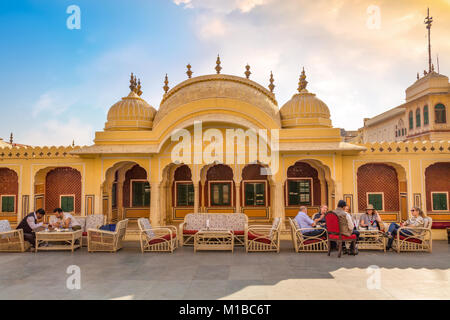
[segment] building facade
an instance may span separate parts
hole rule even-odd
[[[8,146],[0,147],[0,176],[1,218],[15,223],[29,212],[41,207],[50,212],[57,206],[77,215],[104,213],[112,222],[125,218],[149,217],[153,225],[163,225],[180,221],[190,212],[245,212],[251,221],[268,222],[277,216],[283,219],[295,216],[300,205],[307,205],[309,214],[315,213],[323,203],[333,209],[340,198],[346,200],[353,212],[363,212],[369,203],[377,207],[385,221],[397,221],[407,218],[411,207],[418,204],[433,219],[436,229],[450,225],[449,195],[450,189],[450,144],[446,124],[442,130],[435,126],[435,106],[439,103],[448,108],[448,95],[417,96],[411,92],[410,105],[404,106],[405,112],[417,106],[429,105],[428,132],[407,131],[407,135],[423,141],[406,141],[351,143],[343,141],[340,129],[332,126],[329,107],[308,90],[305,72],[300,77],[298,92],[279,109],[272,82],[268,89],[246,77],[221,74],[218,61],[215,74],[193,77],[188,72],[188,79],[169,89],[167,81],[158,111],[141,98],[140,86],[132,76],[129,94],[110,108],[104,130],[96,132],[93,146],[45,147]],[[252,145],[249,137],[262,129],[267,135]],[[425,140],[436,135],[441,137],[440,141]],[[279,143],[277,149],[272,143],[276,137]],[[264,156],[265,147],[270,155]],[[251,155],[257,150],[257,158]]]

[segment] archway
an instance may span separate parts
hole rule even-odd
[[[444,213],[449,213],[450,209],[450,202],[449,198],[450,190],[450,162],[438,162],[428,166],[425,170],[425,177],[426,205],[421,209],[426,209],[426,213],[437,213],[435,214]]]
[[[12,222],[16,222],[18,213],[18,196],[19,187],[18,176],[16,172],[8,168],[0,168],[0,214],[2,219],[10,220],[8,221]]]

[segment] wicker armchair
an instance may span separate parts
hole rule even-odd
[[[0,252],[22,252],[26,251],[30,248],[30,244],[28,241],[24,241],[23,229],[11,229],[10,224],[8,220],[0,220]]]
[[[294,249],[297,252],[328,252],[328,237],[326,229],[322,228],[305,228],[301,229],[295,219],[289,218],[289,221],[291,229],[291,233]],[[322,235],[313,236],[305,236],[302,231],[313,230],[319,230],[317,229],[325,231]]]
[[[178,240],[177,233],[177,228],[173,226],[156,227],[152,227],[149,220],[146,218],[138,218],[138,224],[140,232],[140,242],[142,254],[146,251],[153,252],[173,252],[177,247]]]
[[[245,238],[246,252],[262,252],[275,251],[279,254],[280,246],[281,218],[275,218],[273,222],[272,226],[262,225],[253,225],[246,228],[245,233]]]
[[[432,253],[432,232],[431,234],[432,218],[430,217],[424,217],[424,228],[414,228],[402,227],[398,229],[397,234],[394,239],[392,246],[398,253],[410,251],[411,252],[421,252],[423,251]],[[418,233],[409,236],[403,236],[401,233],[402,230],[407,230],[412,229]]]
[[[128,219],[118,221],[115,231],[108,231],[96,229],[88,229],[88,252],[100,252],[98,251],[115,252],[123,247],[123,239],[125,235],[128,223]]]

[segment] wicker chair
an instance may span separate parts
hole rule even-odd
[[[123,244],[123,239],[125,235],[128,223],[128,219],[118,221],[115,231],[108,231],[96,229],[88,229],[88,252],[97,252],[102,251],[111,252],[115,252],[122,248]]]
[[[275,218],[273,222],[272,226],[262,225],[253,225],[246,228],[245,233],[245,238],[246,252],[262,252],[275,251],[279,254],[280,246],[281,218]]]
[[[177,233],[177,228],[173,226],[156,227],[152,227],[149,220],[146,218],[138,218],[138,224],[140,231],[140,242],[142,254],[146,251],[151,252],[173,252],[177,247],[178,240]]]
[[[30,244],[28,241],[24,241],[23,229],[19,229],[11,230],[10,224],[8,220],[0,220],[0,252],[22,252],[26,251],[30,248]]]
[[[401,231],[411,229],[413,228],[403,227],[399,228],[393,242],[392,246],[398,253],[402,252],[423,252],[423,251],[432,253],[432,232],[431,234],[432,218],[430,217],[424,217],[424,228],[414,228],[414,231],[421,231],[416,234],[409,236],[405,236],[401,235]]]
[[[87,230],[92,229],[99,229],[101,226],[106,224],[106,215],[98,214],[93,214],[95,215],[90,215],[83,217],[78,217],[80,216],[75,217],[82,227],[83,232],[82,237],[82,244],[83,246],[87,246],[88,240],[88,234]]]
[[[289,218],[289,221],[291,229],[291,233],[294,249],[297,252],[328,252],[328,238],[326,229],[322,228],[305,228],[301,229],[295,219]],[[323,229],[324,233],[322,235],[314,236],[305,236],[302,231],[311,230],[318,230]]]
[[[338,246],[338,256],[340,259],[342,252],[342,244],[348,242],[352,242],[354,248],[356,245],[356,237],[355,233],[350,236],[346,236],[342,234],[340,229],[339,222],[339,218],[334,212],[330,211],[325,216],[328,235],[328,256],[330,256],[331,248],[331,242],[336,242]]]

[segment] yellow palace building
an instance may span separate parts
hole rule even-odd
[[[389,142],[344,142],[340,129],[332,126],[329,107],[314,94],[308,91],[305,71],[301,74],[297,93],[280,108],[274,92],[273,76],[267,88],[251,80],[248,66],[245,77],[222,74],[219,57],[214,74],[192,77],[189,64],[186,80],[169,89],[166,77],[163,97],[157,110],[141,98],[141,84],[132,76],[129,94],[110,107],[103,131],[96,132],[93,145],[61,147],[48,146],[32,147],[10,144],[0,140],[0,188],[1,206],[0,219],[8,219],[14,224],[30,211],[41,207],[50,212],[57,206],[77,215],[105,214],[111,222],[126,218],[149,217],[153,225],[164,225],[180,222],[189,212],[242,212],[248,215],[250,221],[269,222],[276,217],[286,218],[295,216],[300,205],[307,205],[309,215],[316,212],[322,203],[333,209],[340,198],[346,200],[352,212],[363,212],[369,203],[378,209],[384,221],[399,221],[408,217],[410,207],[417,205],[433,218],[434,238],[443,237],[443,228],[450,226],[449,194],[450,190],[449,85],[443,87],[441,75],[437,81],[433,71],[418,82],[414,95],[403,108],[406,113],[427,101],[428,126],[438,126],[439,132],[432,132],[428,136],[439,135],[439,141],[406,139]],[[250,142],[251,133],[258,133],[257,144]],[[239,140],[242,133],[247,134],[247,139]],[[268,156],[264,155],[265,147],[269,149]]]

